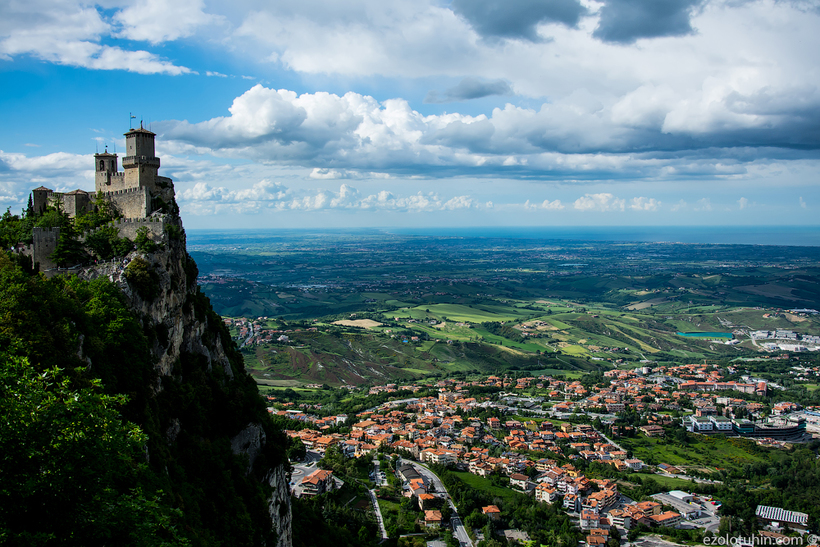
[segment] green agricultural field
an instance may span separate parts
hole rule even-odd
[[[459,371],[493,373],[565,366],[576,374],[609,368],[606,359],[623,359],[622,368],[635,367],[643,358],[665,363],[707,359],[755,358],[760,350],[747,343],[732,346],[674,335],[678,332],[729,332],[737,327],[781,329],[820,335],[820,317],[797,317],[786,310],[799,307],[820,309],[820,249],[808,247],[599,243],[495,238],[412,236],[383,233],[333,231],[317,233],[232,234],[228,237],[190,234],[191,252],[199,267],[199,282],[217,312],[235,317],[268,317],[264,328],[295,332],[317,326],[314,338],[294,334],[286,356],[275,357],[271,349],[244,348],[247,369],[259,380],[361,385],[386,379],[409,380]],[[523,340],[509,327],[537,318],[553,327]],[[382,327],[366,330],[331,324],[350,316],[385,323]],[[498,336],[480,325],[487,322],[505,323]],[[423,342],[405,344],[389,335],[418,336]],[[645,309],[628,311],[632,304],[653,304]],[[614,351],[591,350],[590,346],[620,348]],[[446,322],[442,327],[429,325],[431,319]]]
[[[633,473],[628,476],[631,480],[632,477],[640,477],[643,479],[651,479],[653,480],[668,490],[673,490],[678,489],[686,491],[691,485],[691,481],[689,480],[670,477],[659,475],[644,473]]]
[[[571,345],[566,347],[561,348],[561,351],[569,355],[578,356],[585,356],[589,354],[588,349],[578,345]]]
[[[736,437],[728,438],[721,436],[689,435],[690,442],[683,445],[670,439],[658,438],[649,438],[642,435],[635,438],[623,438],[618,441],[624,449],[631,452],[633,456],[649,464],[665,463],[673,466],[696,467],[712,469],[728,468],[737,469],[748,463],[770,461],[778,456],[778,452],[759,447],[752,441]]]
[[[547,346],[539,344],[536,342],[517,342],[504,337],[493,334],[479,327],[475,327],[477,328],[471,329],[475,334],[481,337],[484,341],[510,348],[514,348],[529,352],[544,351]]]
[[[452,471],[452,473],[465,483],[472,488],[485,492],[493,496],[501,498],[507,503],[518,495],[514,491],[509,488],[496,486],[492,484],[491,480],[468,472],[464,472]]]
[[[513,307],[499,306],[478,306],[474,307],[457,304],[430,304],[408,309],[389,312],[397,317],[409,317],[415,319],[435,318],[441,320],[445,318],[452,321],[476,323],[491,321],[508,321],[517,319],[521,316]]]
[[[538,318],[541,320],[559,329],[563,330],[567,330],[573,328],[567,324],[562,322],[558,319],[547,316]],[[576,317],[570,317],[573,319]]]
[[[696,359],[703,358],[705,354],[701,353],[688,351],[677,349],[672,349],[669,353],[675,356],[684,358],[685,359]]]

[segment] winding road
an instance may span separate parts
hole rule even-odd
[[[451,522],[453,526],[454,534],[461,547],[473,547],[473,543],[469,536],[465,527],[450,496],[442,482],[436,474],[424,465],[418,462],[407,460],[403,462],[410,464],[422,475],[426,477],[434,486],[436,492],[443,492],[448,504],[452,511],[451,518]]]
[[[375,490],[372,489],[368,491],[372,503],[374,507],[374,511],[380,531],[382,540],[383,541],[388,539],[388,537],[378,502],[375,494]]]

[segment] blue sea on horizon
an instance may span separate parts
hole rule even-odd
[[[308,229],[243,229],[221,230],[187,229],[189,242],[193,244],[210,244],[226,238],[258,241],[266,236],[277,237],[293,237],[323,234],[367,234],[372,235],[382,233],[409,236],[481,238],[616,242],[662,242],[692,244],[724,244],[802,246],[820,246],[820,226],[655,226],[573,227],[431,227]]]
[[[449,228],[401,228],[386,230],[386,232],[405,235],[451,236],[523,239],[628,242],[662,242],[696,244],[733,244],[807,246],[820,246],[820,226],[697,226],[658,226],[574,227],[485,227]]]

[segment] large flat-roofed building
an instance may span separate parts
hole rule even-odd
[[[691,431],[696,432],[708,431],[709,432],[713,431],[713,424],[708,417],[689,416],[690,427]]]
[[[710,416],[709,419],[712,423],[715,431],[726,432],[726,431],[731,432],[732,430],[732,422],[727,418],[720,416]]]
[[[759,522],[764,525],[773,525],[776,527],[788,527],[793,530],[808,531],[808,515],[805,513],[785,510],[781,508],[758,505],[756,511],[756,515]]]
[[[404,464],[399,467],[398,472],[399,478],[404,482],[408,482],[414,479],[418,479],[422,478],[421,476],[414,466],[408,464]]]
[[[776,421],[765,423],[754,423],[748,420],[735,420],[733,424],[733,432],[740,436],[755,438],[771,438],[779,440],[799,440],[803,438],[806,432],[806,422],[804,418],[800,417],[791,417],[787,419],[779,419]]]
[[[702,509],[699,505],[692,504],[674,495],[663,493],[650,496],[654,499],[664,505],[672,506],[683,517],[687,519],[696,518],[700,516]]]
[[[694,499],[694,495],[683,491],[678,490],[668,491],[668,495],[676,498],[682,501],[687,503],[691,503]]]

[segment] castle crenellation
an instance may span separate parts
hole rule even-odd
[[[164,232],[165,223],[163,217],[153,216],[145,218],[127,218],[119,219],[107,225],[85,232],[81,235],[80,239],[84,240],[90,235],[109,226],[117,227],[119,232],[119,237],[125,237],[132,239],[136,236],[136,232],[142,227],[147,227],[153,240],[158,241]]]
[[[140,191],[140,188],[129,188],[125,189],[106,191],[102,192],[103,196],[116,195],[120,195],[130,193],[136,193]]]

